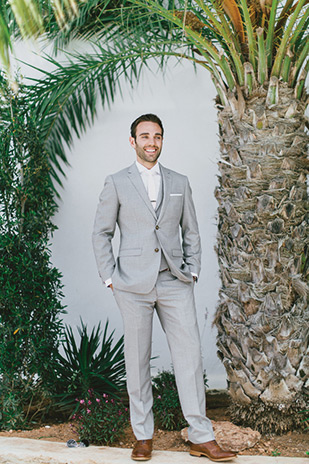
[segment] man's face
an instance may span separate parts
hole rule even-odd
[[[162,135],[162,131],[159,125],[153,122],[144,121],[139,123],[136,129],[136,138],[130,137],[130,142],[131,146],[135,149],[137,156],[137,161],[149,169],[155,165],[160,155],[162,148],[163,139]]]

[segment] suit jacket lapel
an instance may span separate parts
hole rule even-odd
[[[160,187],[159,189],[157,201],[155,210],[157,218],[159,216],[161,208],[164,193],[163,191],[163,187],[162,172],[160,168],[161,179],[160,182]]]
[[[128,169],[128,176],[133,185],[145,203],[145,204],[150,211],[152,215],[156,218],[155,210],[154,209],[150,201],[143,182],[140,174],[137,168],[135,163],[133,163]]]
[[[162,206],[160,210],[158,219],[160,220],[160,219],[164,213],[166,207],[169,200],[170,194],[172,190],[172,177],[169,169],[168,169],[164,167],[160,164],[160,165],[162,180],[163,186],[162,184],[163,194]]]

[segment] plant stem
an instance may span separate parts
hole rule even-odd
[[[309,60],[308,60],[299,77],[295,87],[295,96],[297,99],[301,99],[303,92],[304,87],[308,73],[309,69]]]
[[[294,87],[296,83],[296,81],[302,66],[304,62],[308,56],[309,50],[309,40],[307,40],[307,41],[294,65],[292,72],[292,86]]]
[[[256,87],[256,83],[254,70],[252,64],[248,62],[247,61],[244,65],[245,77],[245,90],[247,95],[250,95],[255,87]]]
[[[247,35],[249,51],[249,60],[251,63],[253,67],[254,71],[256,71],[256,46],[252,24],[249,11],[246,0],[240,0],[244,17],[245,26],[246,26]]]
[[[278,103],[278,79],[276,76],[272,76],[270,79],[268,91],[266,101],[267,105],[270,106]]]
[[[288,48],[286,56],[284,60],[281,72],[281,76],[284,82],[288,82],[289,78],[290,69],[293,56],[294,56],[290,48]]]
[[[267,81],[267,61],[265,52],[264,33],[264,29],[259,27],[256,31],[258,39],[258,77],[259,83],[263,85],[265,81],[266,79]]]

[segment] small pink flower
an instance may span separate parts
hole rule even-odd
[[[80,404],[85,404],[85,400],[83,398],[81,401],[80,399]]]
[[[158,395],[157,398],[160,399],[161,399],[161,395]]]
[[[104,398],[108,397],[107,396],[104,392],[103,397]]]
[[[108,403],[108,400],[106,400],[105,403]]]
[[[91,412],[91,410],[87,408],[87,414],[90,414]]]
[[[88,405],[91,405],[92,403],[89,399],[88,401]]]
[[[99,403],[100,403],[100,399],[98,398],[96,398],[96,402]]]

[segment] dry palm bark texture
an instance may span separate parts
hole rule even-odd
[[[234,416],[239,421],[244,421],[263,430],[283,431],[298,424],[305,418],[299,411],[307,407],[305,389],[309,387],[308,327],[309,323],[308,298],[308,289],[305,276],[306,258],[308,247],[308,209],[306,175],[308,169],[306,121],[304,115],[307,95],[300,100],[294,98],[294,91],[287,84],[275,80],[277,96],[277,104],[268,104],[267,86],[260,86],[250,97],[237,100],[233,98],[224,108],[220,107],[219,116],[221,154],[220,167],[220,185],[216,192],[219,204],[218,253],[222,286],[216,320],[219,333],[218,340],[219,354],[227,370],[231,395],[234,402]]]

